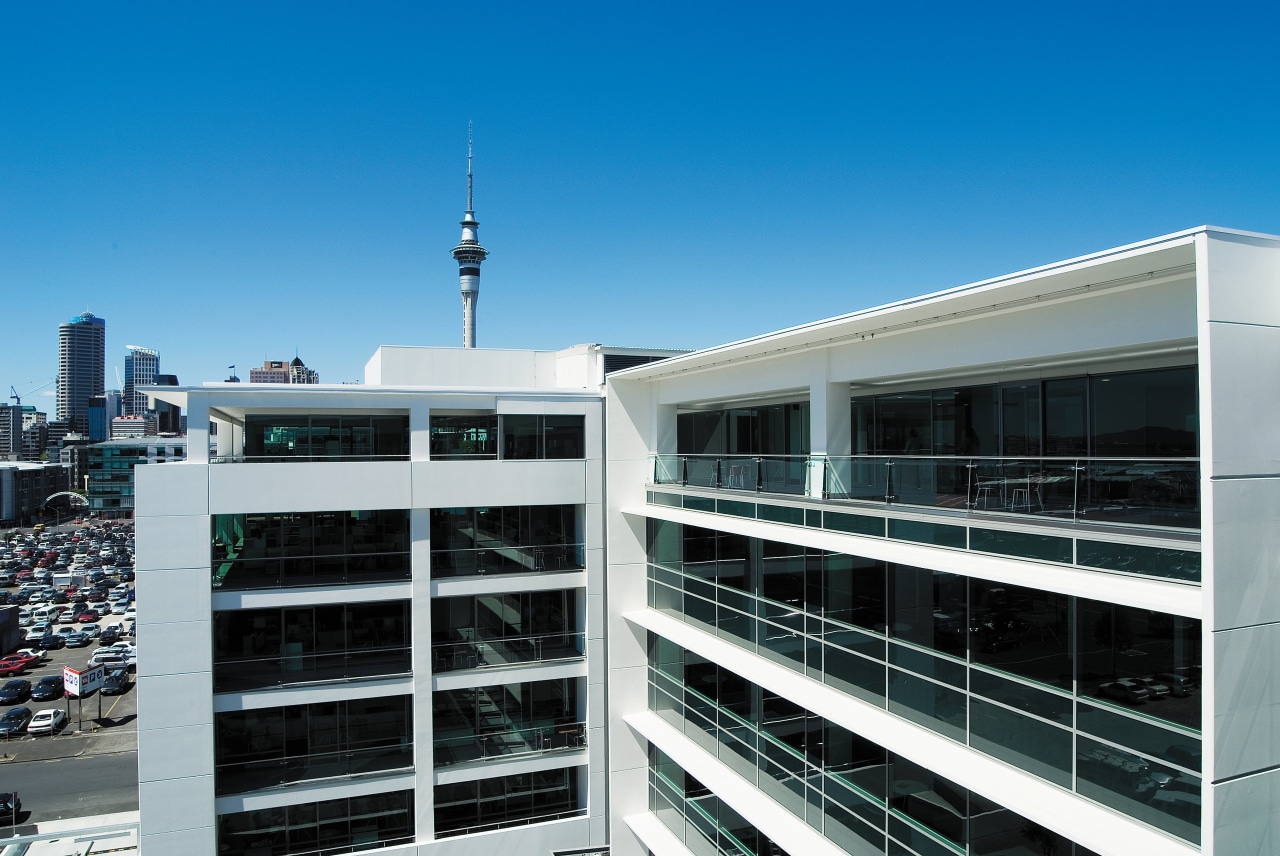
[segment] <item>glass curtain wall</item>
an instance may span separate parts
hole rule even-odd
[[[849,556],[651,520],[649,605],[750,649],[760,655],[962,743],[1184,837],[1193,837],[1185,822],[1185,803],[1200,800],[1200,621],[927,569]],[[1116,764],[1129,772],[1117,778]]]
[[[583,568],[584,554],[581,533],[581,508],[573,505],[459,508],[439,508],[431,510],[432,577],[442,577],[494,573],[499,574],[579,570]]]
[[[413,790],[405,790],[367,796],[346,798],[219,815],[217,822],[218,848],[219,856],[290,856],[295,853],[310,856],[327,856],[412,842],[414,838]]]
[[[214,588],[245,589],[390,581],[410,578],[411,572],[409,545],[409,511],[401,510],[221,514],[212,516],[212,582]]]
[[[216,794],[240,793],[307,780],[355,775],[412,767],[412,699],[409,695],[215,713]]]
[[[435,736],[435,764],[442,766],[488,758],[581,747],[585,744],[582,712],[579,702],[579,679],[557,679],[433,692],[433,732]]]
[[[374,458],[407,459],[409,454],[409,415],[328,414],[258,415],[245,416],[244,433],[244,458],[249,461],[262,462],[300,460],[362,460]]]
[[[650,708],[785,808],[851,854],[1010,856],[1096,856],[1090,851],[892,752],[656,635],[649,634]],[[746,852],[763,852],[750,846],[755,842],[714,821],[722,817],[714,794],[662,753],[650,747],[650,809],[688,844],[690,824],[710,843],[747,842]],[[727,842],[719,835],[734,832]]]
[[[494,413],[469,415],[431,415],[429,419],[430,455],[431,459],[453,460],[496,459],[498,455],[498,416]]]
[[[851,407],[854,454],[878,455],[923,455],[969,457],[1000,456],[1101,457],[1127,458],[1194,457],[1198,455],[1198,408],[1196,367],[1189,367],[1106,374],[958,388],[911,391],[852,399]]]
[[[581,657],[584,651],[577,589],[534,592],[517,592],[488,595],[433,598],[432,603],[433,672],[461,669],[491,667],[527,662]]]
[[[581,459],[585,457],[585,415],[502,415],[500,419],[502,438],[502,458],[507,460],[520,459]]]
[[[242,691],[280,685],[409,673],[411,669],[409,641],[410,616],[409,601],[386,601],[374,603],[218,611],[213,614],[214,692]]]
[[[558,769],[435,786],[434,795],[436,837],[441,838],[493,829],[543,822],[582,814],[586,811],[579,798],[579,767]]]

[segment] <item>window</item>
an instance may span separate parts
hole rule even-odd
[[[585,459],[585,415],[503,415],[500,420],[502,435],[502,458],[507,460],[554,459]]]

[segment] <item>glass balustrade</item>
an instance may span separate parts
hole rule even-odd
[[[452,550],[438,550],[431,553],[431,577],[436,578],[466,576],[577,571],[584,568],[584,544],[579,544],[534,546],[498,546]]]
[[[1199,460],[1195,458],[1094,458],[911,456],[778,456],[651,455],[652,484],[815,497],[951,510],[963,513],[1027,515],[1043,519],[1185,529],[1200,529]]]
[[[542,662],[581,658],[585,651],[585,633],[557,633],[510,637],[477,637],[473,639],[433,644],[432,649],[432,671],[438,673],[465,669],[492,668],[535,662]]]
[[[586,748],[586,723],[569,721],[564,723],[533,727],[489,730],[438,737],[433,742],[435,766],[440,767],[495,758],[507,758]]]

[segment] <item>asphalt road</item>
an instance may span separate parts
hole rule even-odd
[[[138,809],[137,770],[137,754],[135,750],[105,754],[88,754],[49,760],[15,761],[0,765],[0,790],[17,790],[23,805],[19,820],[19,833],[24,825],[46,821],[134,810]],[[0,836],[6,835],[9,830],[0,826]]]

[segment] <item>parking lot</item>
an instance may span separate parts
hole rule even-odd
[[[44,701],[30,700],[0,704],[0,715],[14,707],[25,707],[34,712],[55,708],[68,714],[68,720],[55,735],[34,736],[23,733],[0,739],[0,792],[17,791],[23,804],[15,826],[0,826],[0,837],[34,832],[39,823],[55,820],[137,810],[137,711],[136,688],[131,677],[128,687],[120,695],[104,695],[96,691],[83,699],[63,697]],[[66,647],[47,650],[45,661],[14,677],[35,684],[48,675],[61,678],[65,665],[82,672],[100,646],[97,638],[84,647]],[[124,616],[108,614],[96,621],[53,624],[49,630],[125,628]],[[37,647],[33,642],[22,642],[21,648]],[[0,678],[0,687],[12,678]],[[120,639],[134,641],[126,634]]]

